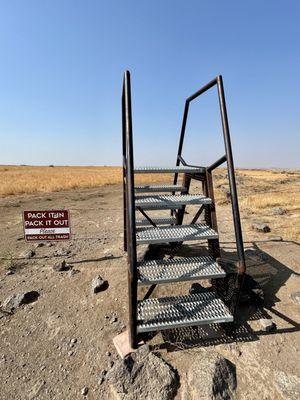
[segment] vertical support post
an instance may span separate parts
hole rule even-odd
[[[188,115],[189,107],[189,102],[190,101],[186,100],[185,104],[183,117],[181,130],[179,144],[178,149],[176,162],[176,166],[179,166],[180,163],[179,156],[181,156],[185,133],[187,119]],[[173,184],[176,185],[177,183],[178,177],[178,173],[175,173],[174,178]]]
[[[184,191],[181,191],[181,194],[187,194],[189,191],[189,189],[191,181],[191,176],[188,174],[184,174],[183,181],[183,187],[185,188]],[[176,224],[178,225],[182,225],[184,217],[184,215],[186,207],[184,204],[178,211],[177,214],[177,219]]]
[[[127,207],[126,180],[126,132],[125,111],[125,95],[124,90],[125,92],[124,81],[123,85],[122,96],[122,167],[123,189],[123,245],[124,251],[127,251],[127,220],[126,215],[127,211]]]
[[[239,261],[237,265],[238,275],[237,277],[235,290],[236,292],[234,309],[236,309],[240,293],[244,278],[246,268],[244,250],[241,226],[239,209],[237,193],[233,159],[232,152],[230,136],[227,113],[225,97],[222,76],[218,76],[217,79],[218,94],[221,116],[224,140],[225,148],[226,152],[228,173],[232,207],[233,217],[237,248],[238,257]]]
[[[187,119],[188,115],[189,107],[189,101],[186,100],[185,104],[183,117],[181,130],[179,144],[178,149],[176,162],[176,166],[179,166],[180,162],[179,156],[181,156],[185,133]],[[178,180],[178,173],[175,173],[174,177],[173,184],[176,185]],[[171,210],[171,216],[174,215],[174,210]],[[173,196],[175,193],[176,192],[173,192]]]
[[[129,328],[130,344],[132,348],[137,348],[137,266],[136,243],[135,201],[134,192],[134,161],[133,150],[132,127],[131,91],[130,76],[129,71],[126,71],[124,77],[124,115],[125,125],[126,147],[126,217],[127,239],[128,263],[128,286],[129,308]]]
[[[211,172],[206,169],[205,178],[203,182],[203,192],[205,196],[211,198],[212,203],[204,206],[205,212],[205,220],[208,225],[217,232],[218,232],[217,220],[216,216],[215,203],[213,185],[212,176]],[[216,261],[220,257],[220,252],[219,239],[208,239],[208,248],[210,256]]]

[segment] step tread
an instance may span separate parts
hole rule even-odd
[[[201,279],[207,279],[225,277],[226,273],[216,261],[211,256],[201,256],[199,257],[187,257],[174,259],[152,260],[143,261],[138,264],[139,278],[139,284],[154,284]]]
[[[135,192],[138,193],[158,192],[169,192],[184,191],[185,189],[185,187],[180,185],[169,185],[165,184],[163,185],[154,185],[136,186],[135,188]]]
[[[174,242],[178,242],[192,240],[217,239],[219,234],[206,224],[200,223],[199,224],[185,225],[179,225],[163,227],[148,227],[144,229],[141,229],[136,232],[136,236],[137,244],[165,243]]]
[[[181,195],[160,195],[138,196],[135,197],[135,206],[146,210],[153,209],[175,209],[184,205],[203,204],[211,204],[211,199],[201,194],[183,194]]]
[[[214,323],[232,322],[233,318],[227,307],[219,297],[213,292],[205,292],[201,293],[179,296],[148,299],[139,302],[137,316],[138,324],[137,329],[139,333],[167,329],[181,327]]]
[[[176,218],[174,217],[157,217],[155,218],[151,218],[153,222],[157,225],[168,225],[175,224],[176,222]],[[152,226],[152,224],[145,218],[139,218],[141,219],[136,219],[136,226]]]
[[[153,166],[143,166],[135,167],[134,170],[135,173],[204,173],[206,168],[202,167],[194,167],[184,166],[180,165],[182,166],[169,167],[169,166],[165,167]]]

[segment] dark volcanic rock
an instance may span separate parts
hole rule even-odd
[[[274,378],[275,384],[283,399],[288,400],[299,400],[300,396],[300,377],[299,377],[295,375],[288,374],[282,371],[275,371],[274,374]]]
[[[260,232],[262,232],[266,233],[271,231],[270,227],[265,223],[253,223],[252,226],[252,228]]]
[[[262,330],[266,332],[269,332],[275,329],[276,328],[276,324],[270,319],[264,318],[259,320]]]
[[[2,309],[8,312],[12,312],[19,307],[24,304],[28,304],[33,302],[37,300],[39,296],[39,292],[37,291],[30,291],[26,292],[12,295],[5,299],[1,305]]]
[[[118,360],[111,370],[107,374],[106,378],[110,386],[115,399],[130,400],[139,400],[143,399],[160,400],[173,400],[179,384],[177,376],[174,370],[163,360],[150,351],[148,346],[144,345],[130,356],[122,360]]]
[[[108,286],[108,282],[102,279],[103,278],[99,275],[98,275],[93,279],[92,284],[92,292],[95,293],[97,293],[106,290]]]
[[[300,291],[298,291],[291,294],[291,299],[300,304]]]
[[[273,214],[276,215],[282,215],[286,214],[287,211],[284,209],[280,207],[275,207],[273,210]]]
[[[72,267],[69,263],[68,265],[65,260],[62,261],[57,263],[53,266],[53,270],[60,272],[63,271],[68,271],[73,268]]]
[[[32,250],[28,250],[22,253],[21,253],[20,257],[22,258],[29,259],[35,256],[35,251],[31,249]]]
[[[235,389],[236,391],[236,377],[235,366],[229,361],[214,351],[204,351],[196,355],[186,374],[185,380],[183,383],[183,387],[182,400],[231,400],[236,398]]]

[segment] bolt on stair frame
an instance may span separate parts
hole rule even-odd
[[[178,172],[185,172],[184,179],[185,183],[183,192],[187,194],[190,180],[195,179],[202,181],[204,193],[213,200],[213,205],[210,209],[207,205],[202,206],[194,218],[198,218],[204,208],[206,220],[211,227],[218,229],[215,215],[213,195],[212,171],[226,161],[227,163],[235,232],[238,256],[237,271],[237,278],[234,287],[234,309],[236,309],[245,271],[245,261],[237,195],[231,146],[222,77],[219,76],[213,80],[186,100],[177,157],[176,167],[165,172],[174,172],[174,185],[177,185]],[[127,70],[124,75],[122,97],[122,127],[123,149],[123,189],[124,249],[128,254],[128,284],[129,306],[129,336],[131,345],[134,349],[137,345],[137,337],[138,329],[137,325],[138,311],[137,293],[138,275],[138,267],[136,251],[137,237],[135,215],[135,198],[132,132],[131,92],[130,83],[130,74]],[[188,165],[181,156],[189,107],[190,102],[217,84],[225,147],[225,155],[210,166],[206,168]],[[219,258],[219,242],[212,238],[207,240],[215,259]],[[182,225],[183,215],[182,209],[177,216],[177,225]],[[162,168],[153,167],[153,172],[163,172]],[[149,223],[156,225],[149,217],[144,214]],[[141,173],[144,169],[136,170]],[[175,210],[171,210],[172,216]],[[172,191],[173,196],[176,193]]]

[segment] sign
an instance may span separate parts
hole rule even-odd
[[[69,212],[68,210],[57,210],[43,211],[40,210],[36,211],[23,211],[24,231],[24,236],[26,241],[32,241],[53,240],[57,241],[62,240],[66,240],[70,239],[71,234]]]

